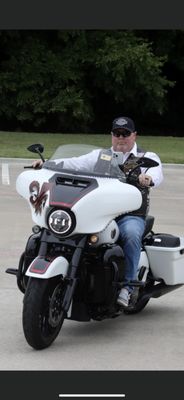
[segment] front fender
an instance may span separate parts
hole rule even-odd
[[[33,260],[25,274],[30,277],[34,277],[42,279],[46,279],[59,275],[63,275],[61,276],[65,277],[68,271],[69,262],[62,256],[57,257],[53,259],[48,259],[45,255],[45,257],[38,256]]]

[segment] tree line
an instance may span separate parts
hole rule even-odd
[[[0,38],[0,130],[10,130],[23,131],[103,133],[110,130],[112,119],[120,115],[126,115],[132,117],[136,122],[137,127],[142,133],[183,136],[183,97],[184,75],[184,32],[180,30],[56,30],[1,30]]]

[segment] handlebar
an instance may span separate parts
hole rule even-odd
[[[24,169],[33,169],[37,170],[42,168],[43,167],[37,166],[38,167],[34,167],[31,165],[27,166],[24,166]]]

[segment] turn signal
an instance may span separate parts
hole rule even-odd
[[[99,236],[94,234],[95,235],[91,235],[89,239],[89,243],[94,244],[96,244],[99,240]]]
[[[34,233],[36,234],[39,233],[41,230],[40,226],[36,225],[32,227],[33,234]]]

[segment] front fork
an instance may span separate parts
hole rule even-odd
[[[87,236],[84,236],[79,242],[74,252],[69,266],[69,270],[68,275],[66,279],[68,284],[66,290],[63,301],[63,305],[62,305],[65,312],[67,312],[69,309],[73,295],[77,282],[78,278],[76,276],[78,267],[80,264],[83,252],[84,249],[86,244],[87,238]]]

